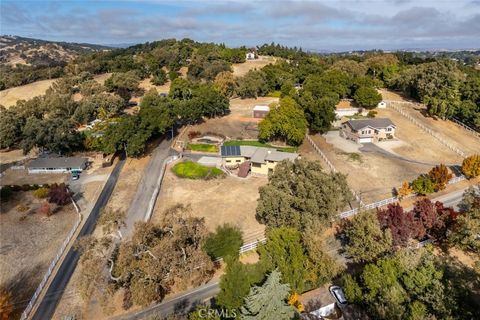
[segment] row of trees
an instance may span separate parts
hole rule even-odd
[[[419,175],[416,179],[409,183],[408,182],[404,182],[398,192],[399,197],[402,198],[414,192],[419,195],[427,195],[445,189],[449,181],[453,176],[449,169],[443,163],[434,167],[426,174]],[[471,155],[463,160],[461,170],[464,175],[468,178],[474,178],[480,175],[480,155]]]
[[[459,213],[438,203],[433,203],[427,199],[418,200],[411,211],[404,211],[399,204],[391,205],[385,210],[361,212],[350,220],[344,222],[341,228],[345,242],[345,251],[362,269],[353,275],[348,274],[343,277],[344,289],[349,301],[360,306],[371,316],[380,319],[414,319],[441,318],[468,319],[478,317],[479,306],[472,296],[480,287],[477,274],[466,266],[435,256],[430,248],[406,248],[412,239],[421,240],[428,237],[442,244],[442,248],[457,247],[474,255],[477,261],[475,267],[480,267],[480,247],[476,238],[480,232],[480,186],[469,188],[464,194]]]

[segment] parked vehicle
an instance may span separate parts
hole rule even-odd
[[[348,302],[346,298],[342,288],[338,286],[331,286],[329,289],[330,292],[335,299],[339,306],[343,306],[347,305]]]

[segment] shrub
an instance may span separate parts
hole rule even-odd
[[[41,187],[39,188],[33,192],[33,194],[36,198],[41,199],[48,197],[50,189],[45,187]]]
[[[199,131],[191,131],[189,132],[188,133],[188,138],[191,140],[201,136],[201,132]]]
[[[242,233],[238,227],[225,224],[222,226],[217,226],[215,233],[211,233],[206,239],[204,246],[204,248],[208,255],[213,259],[230,256],[235,258],[238,257],[239,250],[243,242],[242,239]]]
[[[423,195],[429,194],[435,192],[436,187],[433,181],[432,181],[428,175],[420,175],[418,178],[413,181],[412,180],[411,186],[412,190],[418,194]]]
[[[53,184],[50,189],[48,194],[49,200],[50,203],[54,203],[58,205],[64,205],[70,202],[72,200],[70,200],[73,195],[73,194],[64,183],[59,184],[61,185],[55,184]]]
[[[13,190],[12,188],[8,186],[5,186],[0,189],[0,201],[5,202],[11,199],[11,197],[13,194]]]
[[[370,110],[367,115],[367,117],[371,118],[375,118],[378,112],[373,110]]]
[[[476,154],[468,157],[463,160],[462,167],[462,172],[465,176],[469,178],[473,178],[479,176],[480,174],[480,154]]]
[[[39,207],[38,212],[39,213],[44,215],[48,217],[52,215],[53,213],[53,211],[52,211],[49,203],[47,202],[43,202],[41,206]]]
[[[21,204],[19,204],[16,208],[17,211],[20,212],[27,212],[25,211],[29,210],[29,207],[25,205]]]

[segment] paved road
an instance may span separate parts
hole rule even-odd
[[[177,153],[170,149],[171,140],[166,138],[156,147],[152,154],[152,156],[146,168],[133,200],[127,213],[125,221],[126,227],[121,230],[124,237],[128,238],[133,232],[135,222],[140,221],[144,221],[147,213],[149,204],[156,188],[159,182],[159,177],[163,167],[163,162],[168,156]]]
[[[112,320],[126,320],[149,319],[154,316],[160,316],[162,319],[168,315],[174,313],[178,313],[188,311],[197,304],[208,299],[215,296],[220,290],[218,281],[213,283],[210,283],[194,289],[179,296],[171,298],[159,304],[154,305],[140,311],[112,318]]]
[[[51,319],[55,311],[57,305],[75,269],[80,255],[77,251],[70,248],[51,283],[45,295],[39,305],[32,318],[35,320],[42,320]],[[80,237],[91,234],[95,227],[97,219],[101,210],[107,203],[115,186],[121,170],[126,160],[123,157],[117,164],[111,174],[85,223],[77,236]]]

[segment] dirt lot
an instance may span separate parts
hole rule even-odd
[[[453,122],[448,120],[442,120],[438,118],[434,118],[427,116],[426,110],[427,112],[426,106],[417,103],[407,104],[402,103],[400,106],[407,112],[421,123],[435,132],[446,141],[464,152],[468,155],[472,154],[476,152],[478,153],[480,149],[480,139],[476,137],[464,129]],[[402,96],[398,93],[387,90],[382,90],[380,91],[384,99],[395,101],[412,101]],[[384,110],[376,110],[380,112]]]
[[[258,123],[261,119],[252,118],[253,114],[253,107],[256,105],[268,105],[273,102],[277,102],[279,98],[265,97],[260,97],[256,99],[230,99],[230,114],[224,116],[211,119],[207,119],[202,123],[191,126],[184,132],[199,131],[203,133],[210,132],[224,135],[233,139],[256,139],[258,136]],[[178,139],[186,141],[187,137],[183,135]]]
[[[152,219],[153,222],[160,221],[163,211],[178,203],[186,205],[191,205],[193,215],[205,218],[206,226],[210,231],[214,231],[217,226],[225,223],[229,223],[240,227],[244,233],[244,241],[249,242],[254,241],[257,237],[264,230],[264,226],[258,223],[255,218],[255,212],[257,204],[258,192],[259,187],[265,185],[268,181],[266,177],[249,177],[245,179],[229,176],[223,178],[204,181],[205,180],[193,180],[177,178],[171,171],[171,165],[166,171],[161,191],[159,195],[154,213]]]
[[[11,289],[14,301],[21,312],[25,307],[47,269],[49,264],[59,249],[65,237],[79,217],[72,205],[67,205],[58,212],[48,218],[36,212],[41,202],[32,196],[32,192],[17,192],[11,200],[6,203],[2,203],[0,217],[0,286],[6,286]],[[31,208],[25,212],[18,212],[16,208],[20,203]]]
[[[11,107],[9,106],[15,105],[18,100],[28,100],[33,98],[37,96],[45,94],[46,91],[56,79],[50,79],[48,80],[44,80],[38,81],[22,86],[15,87],[7,89],[0,91],[0,104],[6,107]],[[112,73],[107,73],[94,76],[95,80],[102,84]]]
[[[234,76],[240,77],[244,75],[250,70],[256,69],[258,70],[271,63],[275,63],[276,59],[276,58],[268,56],[259,56],[258,59],[254,60],[246,60],[245,63],[235,64],[233,64],[233,72]]]

